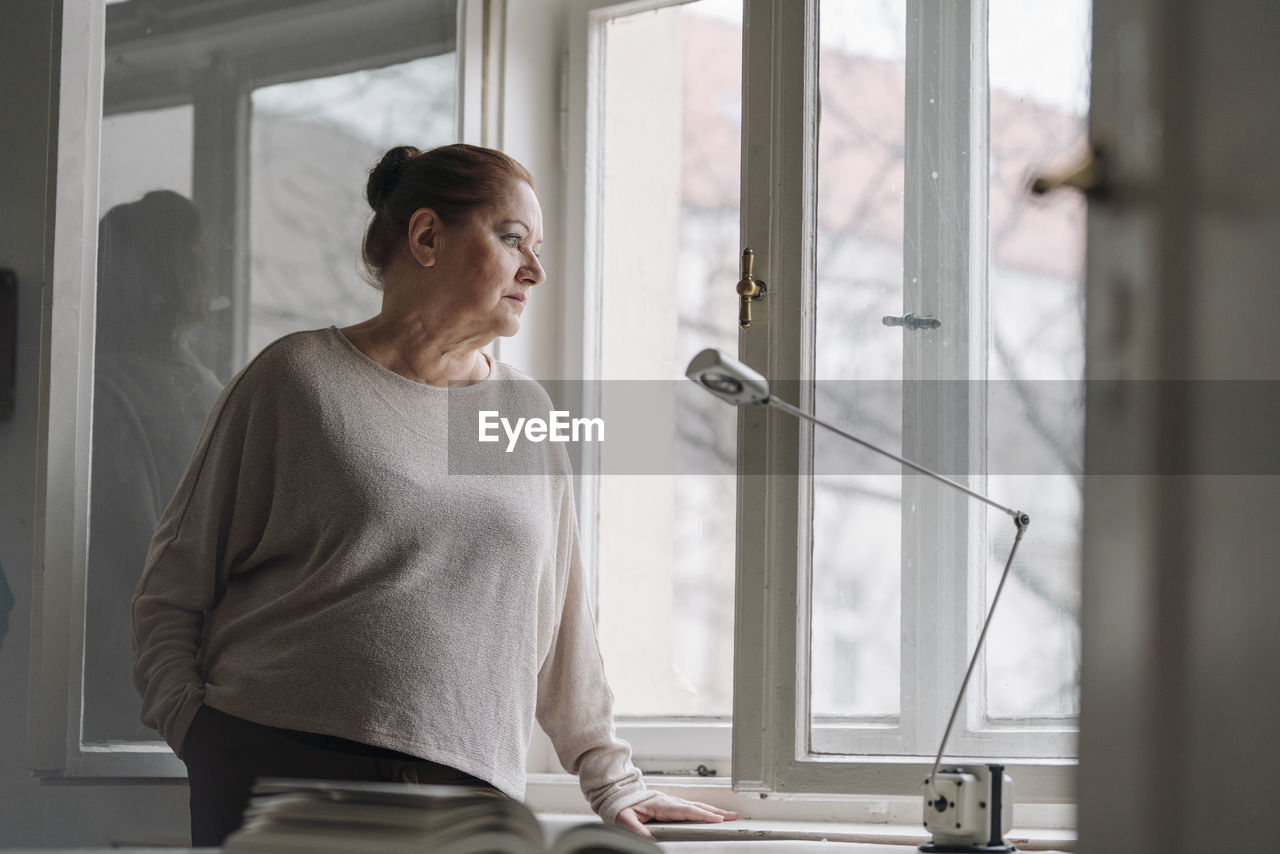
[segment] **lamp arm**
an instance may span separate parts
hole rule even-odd
[[[831,432],[947,485],[1012,517],[1016,528],[1016,534],[989,609],[978,638],[944,732],[927,782],[928,788],[936,793],[933,786],[947,742],[981,651],[996,607],[1010,572],[1018,546],[1030,521],[1026,513],[1002,505],[979,493],[953,480],[844,431],[770,394],[763,402],[802,420],[821,426]]]
[[[995,610],[1009,574],[1018,546],[1029,522],[1025,515],[1021,518],[1015,518],[1016,534],[986,617],[981,630],[941,740],[930,775],[927,780],[929,788],[936,792],[933,786],[948,739],[964,697],[967,686],[974,671],[988,631]]]
[[[1019,529],[1029,521],[1028,517],[1023,513],[1000,504],[981,494],[955,481],[911,461],[885,450],[858,437],[844,431],[770,394],[765,403],[780,409],[796,417],[822,427],[832,432],[962,492],[997,509],[1013,518]]]

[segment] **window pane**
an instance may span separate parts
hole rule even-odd
[[[818,169],[815,406],[818,416],[896,453],[901,450],[903,331],[883,325],[882,317],[903,314],[903,246],[905,54],[905,4],[900,0],[832,0],[820,4],[819,74],[821,117],[818,138]],[[900,712],[901,478],[896,468],[820,429],[814,434],[811,702],[813,716],[812,747],[817,753],[842,749],[828,741],[820,723],[838,718],[891,724]]]
[[[138,199],[150,190],[165,189],[190,197],[192,190],[193,109],[189,103],[173,107],[125,113],[103,117],[101,134],[99,210],[107,211],[119,204]],[[161,151],[152,142],[158,139],[167,140]]]
[[[635,418],[623,380],[657,380],[676,391],[669,421],[644,413],[672,438],[669,456],[650,460],[649,475],[607,474],[625,461],[611,460],[609,443],[602,445],[598,516],[598,613],[601,643],[620,715],[728,716],[731,712],[736,483],[731,475],[677,473],[676,460],[683,453],[702,459],[726,444],[706,440],[708,425],[724,424],[727,407],[679,379],[689,359],[706,346],[737,352],[737,308],[733,289],[738,278],[741,3],[704,1],[616,18],[607,24],[603,115],[604,143],[601,352],[601,405],[607,424]]]
[[[82,738],[87,742],[157,740],[138,720],[140,703],[130,679],[130,603],[156,523],[177,485],[212,404],[227,380],[267,341],[293,329],[351,322],[377,312],[378,294],[360,279],[359,244],[368,208],[360,198],[368,169],[379,150],[402,141],[425,147],[453,140],[455,86],[452,3],[344,9],[339,3],[263,2],[213,5],[192,16],[180,2],[114,3],[108,7],[99,198],[100,214]],[[393,34],[415,32],[419,47]]]
[[[89,567],[87,590],[83,736],[90,742],[110,739],[153,740],[157,735],[139,721],[140,704],[129,673],[131,646],[130,603],[159,514],[174,488],[208,411],[221,388],[219,380],[190,351],[190,332],[200,326],[210,299],[198,212],[191,203],[193,114],[190,104],[175,107],[126,113],[104,118],[101,139],[99,204],[105,214],[99,229],[98,292],[93,437]]]
[[[993,719],[1073,716],[1078,713],[1080,552],[1083,428],[1085,203],[1079,195],[1058,193],[1037,201],[1025,191],[1029,173],[1068,164],[1086,150],[1092,8],[1087,0],[1046,5],[1032,0],[989,0],[990,126],[990,294],[992,341],[989,364],[989,495],[1026,511],[1033,518],[986,644],[986,714]],[[990,516],[988,529],[989,563],[988,589],[993,591],[1014,531],[1006,517]],[[1047,41],[1034,36],[1046,30],[1060,35]]]
[[[347,325],[377,314],[381,293],[361,281],[360,243],[370,210],[363,196],[368,170],[385,149],[401,143],[425,149],[454,141],[455,56],[452,52],[389,67],[266,87],[253,91],[250,215],[251,235],[248,353],[252,353],[289,331],[328,325]]]

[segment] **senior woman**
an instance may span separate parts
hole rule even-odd
[[[546,276],[538,258],[543,222],[530,173],[504,153],[456,144],[423,152],[409,147],[392,148],[370,172],[366,194],[374,214],[364,239],[364,260],[384,293],[380,314],[355,326],[294,333],[271,344],[229,383],[212,411],[183,480],[159,524],[134,601],[134,673],[146,723],[158,729],[189,769],[193,844],[218,845],[239,824],[254,778],[271,776],[487,785],[519,799],[525,790],[524,761],[536,716],[601,818],[646,835],[645,820],[721,821],[736,814],[648,790],[612,724],[612,696],[606,683],[585,590],[564,450],[546,456],[547,477],[460,475],[447,444],[450,399],[527,407],[528,378],[481,352],[486,343],[516,333],[527,302]]]

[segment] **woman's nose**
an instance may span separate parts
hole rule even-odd
[[[546,278],[544,269],[538,256],[530,252],[528,260],[522,269],[522,280],[531,285],[536,285],[542,283]]]

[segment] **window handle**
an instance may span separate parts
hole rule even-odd
[[[909,330],[930,329],[938,329],[941,325],[941,321],[933,316],[918,316],[912,313],[901,316],[885,316],[881,319],[883,325],[891,327],[899,326]]]
[[[1040,196],[1065,188],[1076,190],[1090,198],[1099,198],[1106,195],[1109,189],[1105,155],[1099,146],[1091,144],[1077,162],[1058,173],[1037,175],[1030,183],[1029,190],[1033,195]]]
[[[679,769],[675,770],[669,769],[647,769],[643,770],[644,776],[658,776],[711,777],[716,777],[718,773],[717,769],[709,767],[705,764],[700,764],[694,769]]]
[[[741,328],[748,328],[751,323],[751,301],[762,300],[767,290],[765,282],[754,278],[753,273],[754,252],[749,247],[743,249],[740,261],[740,279],[735,287],[740,299],[739,321]]]

